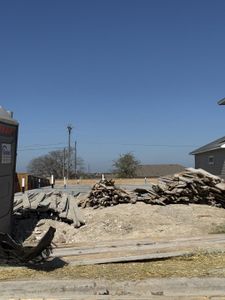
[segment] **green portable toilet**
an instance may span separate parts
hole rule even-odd
[[[15,174],[16,160],[17,146],[18,126],[18,122],[12,118],[12,113],[7,111],[0,106],[0,232],[11,233],[12,213],[13,209],[14,189]]]

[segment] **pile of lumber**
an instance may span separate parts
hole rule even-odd
[[[191,203],[200,204],[205,204],[225,208],[225,184],[222,179],[207,172],[201,169],[188,168],[184,171],[169,178],[161,178],[159,184],[153,185],[151,189],[136,189],[135,191],[137,194],[137,201],[142,201],[149,204],[157,204],[161,205],[174,204],[187,204]]]
[[[98,183],[94,185],[90,193],[78,201],[78,205],[84,208],[87,207],[92,207],[97,208],[103,206],[111,206],[123,203],[135,203],[139,201],[154,205],[183,204],[195,203],[196,204],[206,204],[225,208],[225,184],[221,178],[211,174],[201,169],[187,168],[186,170],[171,177],[160,178],[159,183],[148,187],[149,188],[136,188],[134,191],[130,192],[117,188],[112,180],[102,180]]]
[[[127,203],[132,202],[132,200],[129,193],[119,188],[114,185],[114,181],[112,180],[103,179],[96,183],[86,197],[82,197],[79,201],[78,205],[82,207],[83,208],[88,207],[92,207],[97,208],[102,206],[106,207],[107,206],[111,206],[116,205],[122,203]]]
[[[85,222],[78,207],[74,196],[58,191],[52,191],[47,193],[43,192],[35,192],[20,194],[15,196],[14,201],[14,206],[13,211],[14,215],[18,218],[28,218],[32,216],[32,214],[38,215],[41,218],[50,218],[56,220],[65,222],[72,225],[77,228],[86,223]]]

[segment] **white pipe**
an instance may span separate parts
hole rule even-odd
[[[22,187],[25,187],[25,178],[22,178]]]

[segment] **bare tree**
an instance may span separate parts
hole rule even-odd
[[[66,150],[64,159],[64,151],[62,150],[55,150],[57,151],[52,151],[45,155],[40,156],[31,160],[29,164],[28,163],[27,171],[31,174],[42,177],[47,177],[53,174],[56,179],[62,179],[63,177],[63,167],[64,165],[66,169],[68,158],[68,154]],[[77,173],[78,175],[84,172],[84,162],[82,158],[78,156],[77,161]],[[75,175],[74,165],[74,161],[71,161],[70,170],[70,178],[73,178]],[[75,149],[71,149],[71,157],[72,155]]]

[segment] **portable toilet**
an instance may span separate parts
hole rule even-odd
[[[16,161],[17,145],[18,127],[18,122],[12,118],[12,113],[7,111],[0,106],[0,232],[7,233],[11,233],[12,214],[13,210],[14,190],[15,173]]]

